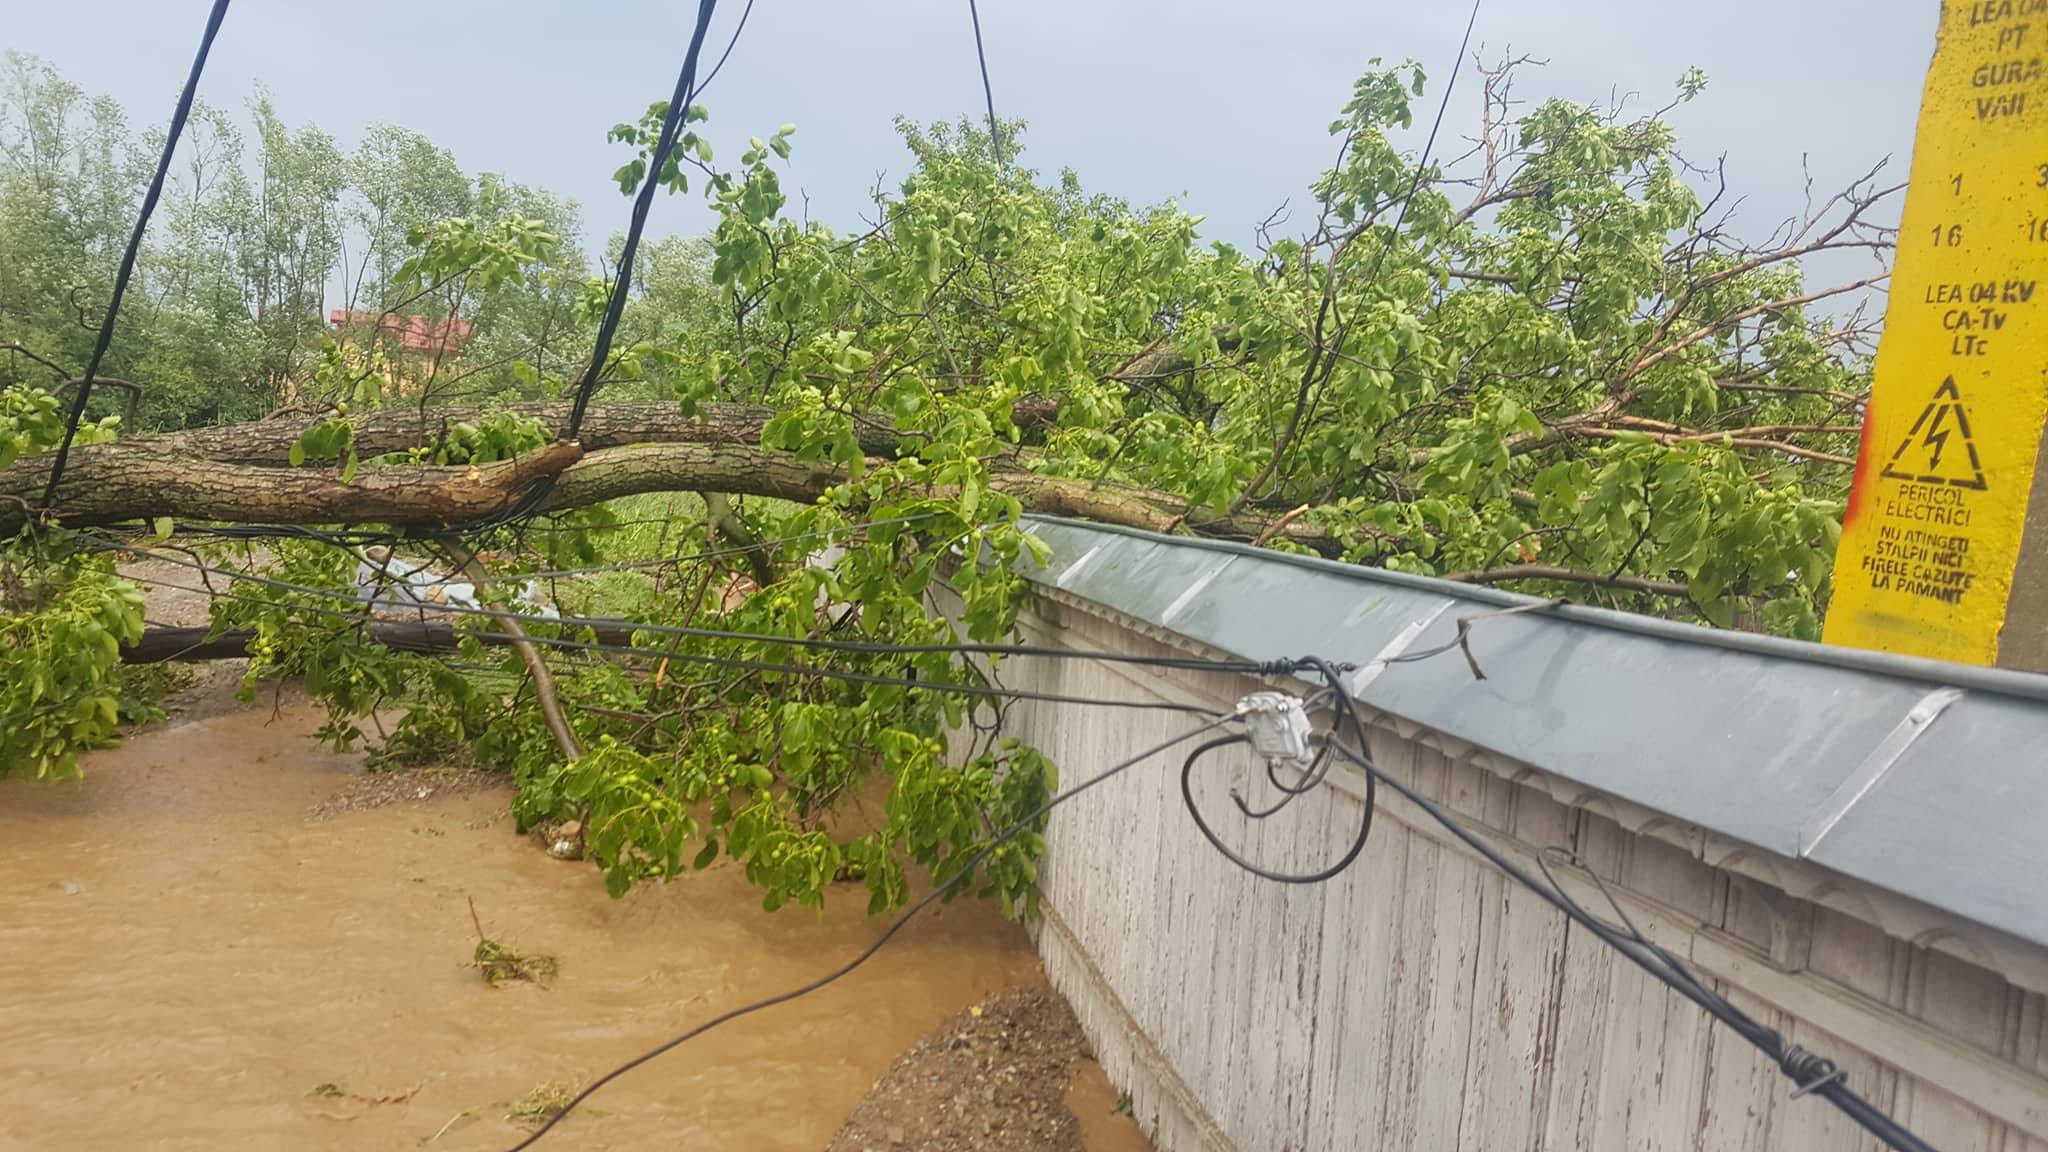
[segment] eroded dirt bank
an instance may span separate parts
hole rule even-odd
[[[1080,1026],[1063,1000],[1047,986],[1012,989],[949,1019],[896,1060],[837,1135],[826,1152],[983,1152],[1148,1152],[1149,1146],[1135,1123],[1118,1106],[1118,1097],[1100,1066],[1090,1056]]]

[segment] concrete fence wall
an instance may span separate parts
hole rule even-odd
[[[1203,841],[1181,807],[1179,750],[1124,775],[1056,813],[1042,870],[1041,952],[1056,984],[1075,1006],[1101,1059],[1162,1152],[1306,1152],[1324,1149],[1677,1149],[1824,1152],[1876,1146],[1825,1102],[1791,1098],[1792,1085],[1768,1059],[1453,840],[1421,812],[1382,788],[1370,842],[1355,865],[1330,883],[1292,888],[1238,870]],[[1945,1150],[2048,1150],[2047,951],[1811,864],[1743,845],[1383,714],[1371,722],[1372,756],[1529,866],[1544,846],[1565,845],[1603,879],[1638,926],[1753,1015],[1842,1064],[1853,1088]],[[1262,865],[1305,872],[1338,856],[1358,826],[1364,777],[1354,772],[1271,820],[1250,825],[1230,805],[1228,788],[1257,800],[1264,780],[1239,749],[1203,760],[1196,792],[1224,838]],[[1024,703],[1011,711],[1009,731],[1054,756],[1068,785],[1194,723],[1181,714]],[[1246,678],[1075,662],[1014,661],[1003,669],[1010,685],[1105,697],[1168,700],[1224,708],[1260,685]],[[1186,639],[1049,587],[1026,630],[1034,641],[1134,653],[1203,651]],[[1589,910],[1606,909],[1583,872],[1562,877]]]

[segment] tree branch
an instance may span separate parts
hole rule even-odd
[[[707,517],[713,529],[739,551],[757,586],[765,587],[774,582],[775,576],[773,565],[764,550],[760,537],[736,513],[727,494],[721,491],[709,490],[698,492],[706,507]]]
[[[548,666],[522,626],[513,614],[486,604],[480,598],[479,603],[517,651],[533,683],[536,702],[565,762],[574,762],[582,757],[580,745],[564,713]],[[486,580],[473,552],[459,542],[451,539],[443,544],[456,561],[458,569],[469,575],[475,586],[481,588]]]
[[[72,374],[57,363],[34,352],[18,341],[0,342],[0,351],[10,352],[27,358],[48,368],[60,378],[69,378]]]
[[[1781,441],[1713,432],[1682,435],[1627,428],[1597,427],[1572,427],[1560,430],[1563,436],[1605,439],[1619,439],[1632,435],[1645,437],[1667,446],[1683,443],[1720,443],[1730,447],[1781,452],[1797,457],[1854,468],[1856,461],[1854,457],[1807,448]],[[1858,432],[1855,428],[1831,429],[1827,431]]]
[[[239,464],[166,455],[138,442],[97,446],[92,454],[73,457],[63,508],[53,510],[68,527],[84,527],[167,516],[201,520],[287,524],[379,524],[443,532],[502,512],[545,476],[555,478],[537,511],[559,511],[650,492],[695,491],[813,503],[850,476],[841,466],[740,443],[642,443],[588,452],[573,442],[558,442],[510,461],[467,467],[366,467],[347,485],[332,470]],[[1167,492],[1036,473],[1012,466],[996,466],[988,486],[1016,498],[1028,512],[1069,516],[1164,533],[1184,523],[1199,534],[1231,539],[1284,539],[1329,554],[1340,546],[1319,527],[1253,513],[1184,516],[1185,500]],[[0,533],[19,526],[39,498],[48,463],[37,457],[0,472]],[[932,496],[950,496],[949,490],[935,487]]]
[[[1740,310],[1701,326],[1676,340],[1642,356],[1619,375],[1611,388],[1619,389],[1651,367],[1688,347],[1744,321],[1766,313],[1804,305],[1873,285],[1890,278],[1887,272],[1797,297],[1772,301]]]
[[[77,527],[164,516],[204,520],[314,524],[379,523],[423,527],[459,524],[504,512],[535,482],[563,473],[585,457],[579,443],[559,441],[510,461],[450,468],[365,468],[346,484],[335,469],[255,466],[169,456],[127,443],[94,446],[95,452],[74,454],[61,506],[50,510],[67,526]],[[0,532],[15,531],[40,501],[51,463],[49,457],[34,457],[0,472]]]

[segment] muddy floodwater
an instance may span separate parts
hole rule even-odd
[[[628,1055],[725,1009],[813,978],[863,946],[878,931],[855,888],[835,895],[823,917],[793,909],[766,915],[736,869],[723,867],[609,900],[592,866],[552,860],[510,828],[505,791],[445,792],[318,820],[308,815],[359,777],[357,762],[313,743],[314,710],[264,708],[162,727],[89,759],[82,783],[0,782],[0,1149],[501,1149],[530,1130],[507,1114],[543,1085],[585,1083]],[[540,1148],[819,1150],[895,1056],[944,1018],[1003,989],[1044,980],[1024,932],[971,900],[926,915],[860,972],[823,992],[726,1026],[613,1083],[553,1133]],[[472,967],[471,898],[489,935],[515,948],[559,958],[553,985],[487,986]],[[1093,1085],[1091,1113],[1114,1102]]]

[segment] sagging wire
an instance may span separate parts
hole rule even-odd
[[[593,630],[626,630],[742,644],[794,647],[874,656],[963,655],[1059,659],[1253,675],[1280,675],[1292,670],[1292,663],[1143,655],[1041,646],[974,643],[932,644],[892,644],[780,636],[596,618],[522,616],[524,624]],[[993,699],[1217,715],[1215,709],[1166,701],[1120,700],[957,681],[941,681],[786,662],[535,634],[528,638],[534,646],[645,661],[701,665],[707,667]],[[440,615],[496,621],[496,612],[446,604],[406,604],[395,619],[365,614],[370,603],[357,594],[218,567],[122,545],[110,545],[115,550],[140,555],[236,583],[245,583],[350,605],[346,608],[308,604],[282,605],[291,611],[367,623],[405,623],[408,618]],[[155,586],[184,589],[186,585],[130,572],[124,578]],[[213,594],[218,599],[275,607],[280,605],[230,592]]]
[[[1232,721],[1226,714],[1152,746],[1051,797],[1026,816],[1002,829],[984,846],[955,869],[951,876],[897,917],[877,938],[851,959],[807,984],[733,1009],[661,1043],[614,1068],[587,1085],[536,1130],[506,1151],[518,1152],[531,1147],[598,1090],[632,1070],[721,1025],[818,991],[858,969],[898,935],[917,915],[971,878],[980,864],[1003,845],[1025,831],[1037,830],[1051,810],[1101,785],[1165,751]]]
[[[1487,676],[1470,646],[1469,637],[1472,626],[1482,621],[1527,613],[1552,610],[1570,604],[1563,596],[1512,607],[1456,617],[1454,638],[1429,648],[1380,658],[1377,662],[1386,665],[1421,662],[1455,649],[1462,653],[1475,680],[1486,680]]]
[[[1196,763],[1210,752],[1251,741],[1249,734],[1211,740],[1193,750],[1182,767],[1182,799],[1192,821],[1211,846],[1241,869],[1262,878],[1290,885],[1321,883],[1337,876],[1358,858],[1369,837],[1381,782],[1388,786],[1490,864],[1765,1053],[1794,1084],[1793,1099],[1813,1094],[1831,1103],[1871,1135],[1900,1152],[1933,1152],[1931,1146],[1848,1088],[1844,1071],[1831,1060],[1788,1041],[1782,1033],[1754,1019],[1693,974],[1684,962],[1642,932],[1607,885],[1589,869],[1585,872],[1614,912],[1616,924],[1593,915],[1567,891],[1552,869],[1552,861],[1578,862],[1569,850],[1553,846],[1537,854],[1540,880],[1421,792],[1378,767],[1369,755],[1346,742],[1353,733],[1363,742],[1360,703],[1345,686],[1339,667],[1312,655],[1296,663],[1320,676],[1326,687],[1304,706],[1310,709],[1329,708],[1334,718],[1317,754],[1295,785],[1282,781],[1270,760],[1268,777],[1288,794],[1270,809],[1254,810],[1239,799],[1238,808],[1251,820],[1263,819],[1329,778],[1331,760],[1340,757],[1363,772],[1365,787],[1359,833],[1346,853],[1333,865],[1310,873],[1284,873],[1260,866],[1226,845],[1203,817],[1191,786]],[[1465,646],[1468,622],[1462,620],[1457,640],[1426,653],[1437,655]],[[1506,615],[1550,606],[1541,602],[1486,616]]]
[[[1538,878],[1432,800],[1375,764],[1373,758],[1347,741],[1350,732],[1365,736],[1356,700],[1333,665],[1309,655],[1299,665],[1319,673],[1327,687],[1319,699],[1336,715],[1322,752],[1333,752],[1364,773],[1367,788],[1359,837],[1338,864],[1314,873],[1277,873],[1248,861],[1227,847],[1203,820],[1188,781],[1200,755],[1244,740],[1211,740],[1190,754],[1182,772],[1182,793],[1190,816],[1213,848],[1250,873],[1285,883],[1318,883],[1332,878],[1358,858],[1371,828],[1379,783],[1393,789],[1466,847],[1646,972],[1749,1041],[1793,1081],[1795,1097],[1821,1097],[1871,1135],[1900,1152],[1933,1152],[1933,1147],[1849,1088],[1846,1075],[1834,1062],[1793,1042],[1702,982],[1681,959],[1642,933],[1603,880],[1586,870],[1619,921],[1611,923],[1590,912],[1567,891],[1552,869],[1552,859],[1577,862],[1568,850],[1550,849],[1538,854]],[[1329,775],[1319,756],[1317,784]]]
[[[576,440],[591,398],[599,384],[629,294],[636,252],[650,212],[655,191],[662,183],[664,172],[686,118],[695,90],[699,56],[717,0],[700,0],[696,21],[676,87],[646,173],[635,199],[610,298],[595,339],[590,365],[577,391],[563,438]]]
[[[695,95],[698,63],[717,0],[700,0],[696,20],[670,105],[632,209],[611,293],[595,339],[591,362],[578,386],[562,439],[576,440],[591,399],[600,383],[629,293],[636,254],[654,198]],[[540,479],[510,507],[469,527],[471,534],[526,522],[538,509],[555,487],[557,475],[551,474]],[[745,23],[744,14],[725,53],[728,57]]]
[[[936,694],[1149,711],[1166,711],[1213,716],[1217,710],[1195,705],[1163,701],[1119,700],[956,681],[941,681],[844,669],[675,650],[649,648],[530,633],[526,641],[538,648],[597,654],[655,663],[699,665],[713,668],[929,692]],[[288,610],[367,624],[407,622],[385,620],[356,611],[310,605],[290,605]],[[183,585],[146,577],[125,577],[156,586],[184,589]],[[229,594],[219,598],[276,608],[271,602]],[[558,621],[539,617],[520,617],[523,625],[552,624]]]
[[[853,522],[845,525],[789,534],[742,545],[725,545],[643,561],[627,561],[581,567],[487,574],[475,579],[463,577],[465,583],[499,583],[532,580],[569,579],[618,572],[657,570],[695,562],[721,560],[774,551],[787,544],[823,540],[829,543],[877,528],[921,523],[942,514],[929,511]],[[571,531],[604,532],[627,526],[622,524],[575,528],[545,529],[551,531]],[[674,523],[671,518],[641,521],[638,523]]]
[[[1362,732],[1357,701],[1344,687],[1343,666],[1312,656],[1296,661],[1212,661],[1000,645],[887,645],[777,637],[694,628],[687,635],[761,643],[802,643],[876,654],[952,651],[1068,657],[1263,674],[1313,670],[1327,685],[1307,706],[1334,712],[1333,729],[1297,782],[1284,781],[1270,760],[1267,776],[1284,794],[1271,808],[1255,809],[1234,795],[1239,811],[1251,819],[1264,819],[1327,782],[1335,758],[1342,757],[1365,773],[1365,791],[1359,830],[1346,852],[1330,866],[1303,874],[1266,869],[1228,846],[1202,814],[1192,786],[1195,767],[1208,753],[1249,742],[1245,733],[1211,740],[1195,748],[1182,764],[1182,798],[1192,821],[1214,849],[1246,872],[1284,885],[1326,883],[1355,863],[1369,839],[1382,781],[1491,864],[1759,1048],[1795,1083],[1795,1096],[1816,1095],[1829,1101],[1870,1133],[1901,1152],[1932,1152],[1929,1145],[1848,1089],[1843,1071],[1827,1058],[1788,1041],[1783,1034],[1753,1019],[1697,978],[1676,956],[1647,938],[1596,874],[1587,873],[1614,911],[1618,926],[1595,916],[1567,892],[1551,868],[1554,859],[1572,859],[1564,849],[1548,848],[1538,858],[1540,881],[1417,790],[1382,771],[1368,756],[1345,743],[1346,732]],[[846,679],[864,683],[1059,703],[1106,704],[1113,702],[975,685],[958,685],[686,653],[670,653],[665,658],[742,670]],[[535,636],[536,644],[649,658],[664,658],[659,651]],[[348,599],[345,594],[215,568],[222,575]],[[1458,640],[1399,659],[1419,659],[1461,648],[1468,628],[1461,626]],[[801,991],[731,1013],[697,1031],[798,995]],[[1475,620],[1549,607],[1548,601],[1471,618]],[[901,920],[853,964],[863,962],[903,925]],[[1154,702],[1125,702],[1200,712],[1192,707]],[[301,606],[356,620],[359,614]],[[634,1066],[681,1042],[686,1036],[636,1061]],[[1195,732],[1206,731],[1234,717],[1223,716]]]
[[[431,583],[501,583],[574,578],[613,573],[658,570],[695,562],[720,560],[776,550],[787,544],[850,537],[875,528],[919,523],[943,515],[935,510],[856,522],[765,539],[746,545],[726,545],[653,559],[568,568],[487,574],[477,577],[447,575]],[[179,524],[178,536],[198,536],[241,541],[273,539],[307,540],[346,550],[372,545],[395,546],[413,537],[391,530],[365,529],[319,529],[298,525],[254,524]],[[533,526],[528,531],[604,533],[639,525],[676,523],[674,516],[587,526]],[[105,538],[118,535],[153,539],[155,530],[141,525],[115,525],[92,529],[90,534]]]
[[[1348,848],[1334,863],[1307,873],[1280,872],[1255,863],[1226,844],[1202,814],[1194,789],[1195,766],[1204,756],[1221,748],[1251,743],[1252,736],[1242,733],[1209,741],[1193,750],[1182,764],[1181,789],[1184,806],[1195,826],[1211,847],[1241,869],[1261,878],[1289,885],[1320,884],[1342,873],[1358,858],[1369,840],[1377,804],[1377,789],[1368,775],[1359,828]],[[1336,758],[1334,734],[1359,723],[1353,700],[1342,689],[1341,673],[1336,665],[1314,655],[1292,662],[1299,671],[1312,671],[1322,676],[1330,687],[1314,699],[1334,709],[1336,718],[1332,736],[1326,738],[1297,783],[1289,784],[1280,778],[1278,762],[1268,758],[1268,779],[1283,792],[1283,798],[1268,808],[1255,810],[1233,792],[1233,799],[1241,813],[1253,821],[1268,819],[1287,807],[1293,800],[1322,786]]]
[[[177,535],[184,537],[204,537],[243,542],[263,540],[305,540],[344,549],[375,545],[393,545],[405,538],[402,533],[388,529],[324,529],[301,525],[257,523],[219,524],[189,524],[180,522],[177,526]],[[94,528],[91,532],[102,537],[117,535],[153,539],[156,535],[154,528],[137,524],[120,524]]]
[[[751,14],[755,0],[747,0],[740,17],[726,46],[719,58],[701,83],[696,84],[689,100],[694,103],[705,92],[721,71],[734,50]]]
[[[993,100],[992,88],[981,26],[978,13],[978,0],[968,0],[975,41],[975,48],[985,99],[989,126],[992,155],[998,169],[1003,168],[1004,162],[999,124]]]
[[[529,622],[570,628],[629,629],[638,633],[754,645],[882,656],[946,654],[1083,660],[1177,670],[1276,675],[1294,670],[1292,662],[1251,661],[1192,656],[1159,656],[1036,645],[967,642],[903,644],[744,632],[616,618],[559,615],[530,618]],[[113,550],[260,587],[352,604],[364,602],[360,594],[210,565],[191,558],[174,558],[136,546],[105,542]],[[398,609],[404,614],[439,615],[495,620],[497,613],[493,610],[446,603],[408,602]],[[644,654],[652,650],[596,643],[590,650]],[[125,578],[169,586],[168,582],[131,575]],[[799,666],[774,666],[773,671]]]
[[[111,344],[117,319],[149,222],[160,199],[178,143],[196,97],[196,89],[230,1],[214,0],[202,37],[169,124],[159,159],[122,257],[96,342],[67,416],[65,434],[55,454],[42,502],[45,508],[51,508],[68,461],[68,456],[91,394],[94,378]]]
[[[1678,958],[1642,933],[1598,875],[1587,871],[1617,916],[1618,926],[1593,915],[1565,890],[1550,866],[1560,848],[1539,853],[1540,880],[1416,790],[1378,768],[1369,756],[1345,743],[1346,731],[1364,731],[1336,664],[1313,656],[1290,662],[1195,661],[1007,645],[895,645],[772,636],[649,624],[638,631],[869,654],[965,653],[1075,657],[1223,671],[1315,671],[1329,686],[1314,702],[1334,710],[1334,727],[1296,783],[1285,782],[1270,759],[1266,775],[1284,796],[1270,808],[1254,809],[1235,793],[1232,800],[1247,819],[1265,819],[1325,784],[1339,755],[1367,777],[1359,831],[1338,861],[1310,873],[1268,870],[1231,849],[1202,816],[1192,786],[1194,767],[1207,753],[1250,742],[1245,733],[1208,741],[1188,755],[1182,769],[1183,802],[1201,834],[1219,853],[1252,875],[1293,886],[1326,882],[1354,864],[1368,841],[1382,781],[1489,863],[1764,1052],[1796,1085],[1795,1097],[1812,1094],[1827,1100],[1876,1138],[1901,1152],[1932,1152],[1931,1146],[1849,1089],[1842,1069],[1756,1020],[1698,979]],[[810,983],[726,1012],[623,1063],[588,1085],[510,1152],[529,1148],[608,1082],[723,1024],[820,990],[864,965],[920,913],[964,882],[999,847],[1042,821],[1053,809],[1164,751],[1239,718],[1213,714],[1208,722],[1125,760],[1054,797],[1000,832],[850,960]],[[703,0],[672,105],[634,208],[614,288],[588,370],[579,387],[567,432],[573,440],[600,378],[628,291],[633,259],[660,175],[696,92],[694,72],[716,0]],[[43,504],[52,505],[100,363],[108,348],[140,245],[229,0],[216,0],[116,279],[110,303],[54,460]],[[932,691],[977,691],[1006,698],[1068,703],[1108,702],[976,685],[949,684],[801,666],[538,637],[536,643],[645,658],[656,657],[761,672],[825,677]],[[249,525],[217,532],[226,537],[299,536],[331,542],[390,539],[389,533],[328,533],[278,526]],[[995,156],[1001,164],[1001,144],[975,0],[969,0]],[[228,578],[354,601],[347,594],[216,568]],[[523,519],[544,499],[553,482],[544,480],[500,520],[507,523]],[[1439,648],[1392,658],[1389,663],[1419,660],[1465,646],[1468,620],[1461,620],[1457,639]],[[417,608],[459,615],[495,615],[454,605],[421,605]],[[1396,233],[1427,168],[1422,165],[1394,223]],[[729,56],[752,8],[751,0],[711,77]],[[363,619],[363,614],[299,604],[293,608]],[[557,622],[571,628],[609,622],[564,619]],[[1475,0],[1463,43],[1468,43],[1480,2]],[[1442,123],[1441,107],[1425,155]]]

